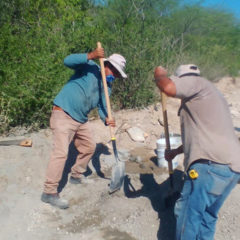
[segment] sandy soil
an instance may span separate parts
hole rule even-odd
[[[174,226],[173,207],[165,207],[164,200],[168,193],[169,185],[167,169],[158,168],[155,151],[156,147],[156,141],[164,131],[158,120],[162,121],[161,104],[153,106],[137,111],[130,110],[113,113],[117,123],[116,134],[118,151],[127,150],[134,157],[141,156],[140,162],[126,161],[126,177],[123,188],[119,191],[111,195],[108,194],[108,186],[111,176],[111,168],[114,162],[109,141],[109,132],[99,119],[90,122],[97,145],[96,151],[89,167],[88,176],[89,182],[79,185],[72,185],[67,181],[70,167],[73,163],[76,156],[76,150],[71,145],[69,156],[61,184],[61,196],[70,201],[70,208],[66,210],[60,210],[40,201],[44,178],[51,146],[51,131],[47,129],[26,135],[24,128],[19,130],[7,139],[31,138],[34,145],[30,148],[15,146],[0,146],[0,240],[7,240],[76,240],[164,240],[172,240],[174,235]],[[240,185],[238,185],[227,200],[220,211],[215,238],[217,240],[238,240],[240,235]],[[240,79],[223,78],[217,85],[228,101],[237,135],[240,136]],[[171,133],[180,133],[179,120],[176,114],[179,102],[173,99],[169,99],[168,104],[169,123]],[[142,143],[132,141],[125,129],[138,125],[145,133],[146,140]],[[180,189],[182,172],[182,156],[174,175],[175,183],[175,189]],[[6,139],[1,137],[0,141]]]

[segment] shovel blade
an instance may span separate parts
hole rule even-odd
[[[123,184],[124,179],[125,175],[125,162],[121,161],[118,160],[113,167],[112,170],[111,182],[109,188],[109,192],[110,194],[120,189]]]

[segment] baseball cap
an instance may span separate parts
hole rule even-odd
[[[180,65],[177,69],[175,73],[176,76],[179,77],[180,77],[186,74],[190,74],[192,73],[198,75],[200,75],[200,71],[198,67],[194,64],[188,64],[186,65]]]

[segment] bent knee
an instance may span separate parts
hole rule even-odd
[[[87,144],[81,145],[77,145],[75,142],[75,145],[76,149],[80,152],[84,152],[89,154],[93,154],[95,151],[96,147],[96,143],[92,142],[88,142]]]

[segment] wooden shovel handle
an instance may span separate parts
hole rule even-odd
[[[162,108],[163,119],[164,125],[164,131],[166,143],[166,149],[169,150],[171,149],[169,136],[168,121],[167,113],[167,109],[166,105],[167,97],[165,94],[166,93],[161,92],[161,96]]]
[[[166,148],[167,150],[171,150],[169,134],[168,124],[167,111],[166,103],[167,99],[167,97],[161,90],[161,98],[162,106],[162,110],[164,125],[164,132],[166,144]],[[169,174],[172,174],[173,172],[173,170],[172,161],[168,161],[168,166]]]
[[[108,119],[111,120],[112,120],[111,108],[109,96],[108,91],[106,79],[106,76],[104,66],[103,58],[99,58],[101,70],[102,79],[103,83],[104,91],[106,101],[107,109]],[[110,126],[109,125],[110,129],[110,134],[112,139],[115,138],[112,127]],[[97,42],[97,47],[100,48],[102,47],[100,42]]]

